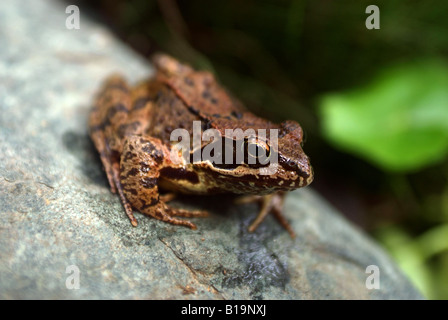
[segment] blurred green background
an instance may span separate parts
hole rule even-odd
[[[428,299],[448,299],[448,29],[448,2],[390,0],[384,1],[344,0],[301,1],[273,0],[226,1],[170,0],[151,1],[145,0],[78,1],[78,5],[87,6],[122,39],[145,57],[159,50],[167,52],[198,67],[213,70],[220,80],[254,112],[275,121],[290,119],[298,121],[307,133],[305,151],[310,156],[316,176],[312,186],[354,223],[368,232],[384,246]],[[380,29],[367,30],[365,23],[370,14],[366,13],[367,5],[376,4],[380,11]]]

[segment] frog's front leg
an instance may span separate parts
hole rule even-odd
[[[136,226],[137,222],[132,212],[133,207],[142,213],[147,214],[157,219],[177,225],[181,225],[196,229],[196,225],[189,221],[176,218],[175,216],[190,217],[196,217],[208,215],[203,211],[189,211],[170,207],[165,202],[169,198],[159,197],[158,181],[160,174],[160,169],[168,165],[172,165],[169,156],[169,150],[157,139],[145,136],[130,136],[125,141],[120,162],[120,183],[118,190],[125,210],[133,225]]]
[[[295,234],[292,228],[289,223],[282,214],[284,199],[287,193],[279,191],[279,192],[261,196],[259,195],[252,195],[244,196],[237,198],[235,202],[238,204],[242,204],[256,202],[260,203],[260,212],[256,218],[249,227],[247,231],[252,232],[256,230],[256,229],[261,223],[269,213],[273,213],[275,217],[279,222],[288,232],[293,239]]]

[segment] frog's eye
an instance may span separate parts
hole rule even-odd
[[[259,140],[249,140],[244,143],[245,150],[245,154],[247,154],[247,162],[245,163],[252,164],[266,164],[269,160],[271,151],[269,145],[263,141]]]

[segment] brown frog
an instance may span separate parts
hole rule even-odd
[[[257,201],[261,203],[260,213],[248,229],[254,231],[270,211],[293,237],[294,233],[281,213],[285,192],[309,185],[313,179],[313,172],[308,158],[302,150],[303,131],[297,122],[289,121],[277,124],[255,116],[249,112],[217,82],[211,72],[197,71],[167,55],[154,55],[155,76],[131,88],[121,76],[116,75],[109,78],[100,92],[92,109],[89,122],[90,134],[102,160],[112,192],[118,192],[126,213],[134,226],[138,224],[133,214],[133,209],[163,221],[196,229],[195,223],[177,217],[197,217],[207,215],[205,211],[190,211],[169,206],[167,202],[173,198],[174,193],[159,195],[159,188],[173,192],[196,194],[234,193],[246,195],[239,199],[239,203]],[[245,156],[242,160],[232,163],[207,159],[194,160],[193,154],[199,150],[203,151],[215,138],[202,142],[191,150],[189,155],[180,155],[177,147],[178,141],[173,141],[171,135],[174,129],[183,129],[192,137],[194,133],[194,123],[200,123],[203,130],[213,129],[221,133],[222,142],[231,142],[231,150],[225,148],[221,155],[214,154],[214,159],[233,153],[238,146]],[[252,129],[277,130],[276,142],[265,136],[237,137],[228,135],[226,129],[239,129],[243,130]],[[260,174],[260,170],[272,164],[255,160],[260,154],[269,155],[268,159],[275,155],[276,163],[275,170],[269,174]]]

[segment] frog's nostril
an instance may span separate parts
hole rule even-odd
[[[295,171],[299,169],[298,165],[297,164],[294,160],[280,156],[279,159],[280,164],[286,169],[290,171]]]
[[[311,175],[312,177],[312,168],[309,160],[308,157],[306,157],[299,159],[296,163],[295,170],[299,176],[303,177],[304,179],[308,179]]]

